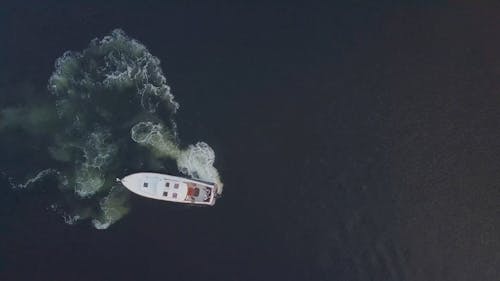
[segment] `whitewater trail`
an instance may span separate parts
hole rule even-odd
[[[0,133],[9,133],[9,129],[17,127],[29,131],[37,130],[35,135],[51,139],[51,144],[47,149],[47,159],[59,168],[43,170],[16,188],[24,188],[50,175],[59,180],[59,188],[66,196],[66,202],[52,205],[63,215],[67,223],[72,224],[88,218],[97,229],[106,229],[129,212],[129,192],[115,183],[114,179],[127,171],[148,171],[169,166],[168,163],[176,163],[179,172],[189,176],[217,183],[221,193],[223,184],[215,166],[215,152],[208,144],[201,142],[191,145],[181,146],[174,117],[180,106],[175,99],[160,66],[160,60],[151,54],[143,44],[129,37],[122,30],[116,29],[102,39],[93,39],[87,48],[80,52],[68,51],[55,61],[55,69],[49,80],[48,89],[51,94],[53,105],[26,104],[22,110],[6,108],[0,112],[6,121],[0,128]],[[39,115],[44,114],[43,124],[32,125],[33,121],[24,117],[28,114]]]

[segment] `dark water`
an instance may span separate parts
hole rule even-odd
[[[130,213],[106,230],[95,230],[86,220],[71,227],[49,208],[58,192],[49,181],[28,190],[13,191],[5,178],[1,181],[0,228],[0,280],[498,280],[500,273],[500,174],[500,117],[500,48],[498,16],[500,7],[483,4],[363,4],[322,6],[286,4],[160,4],[148,0],[140,4],[66,4],[56,3],[12,5],[1,9],[1,105],[7,107],[48,99],[47,81],[54,70],[54,60],[67,50],[83,50],[92,38],[101,37],[118,27],[146,45],[162,62],[162,68],[181,108],[176,117],[179,134],[184,144],[203,139],[216,151],[216,165],[226,186],[223,195],[214,208],[185,208],[132,196]],[[47,144],[17,131],[1,133],[2,155],[0,168],[9,167],[13,174],[44,167]]]

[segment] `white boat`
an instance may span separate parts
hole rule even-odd
[[[217,186],[216,184],[195,179],[191,179],[173,176],[159,173],[142,172],[128,175],[121,179],[117,178],[116,180],[120,182],[128,189],[134,193],[144,197],[161,200],[173,202],[200,205],[214,205],[217,198]]]

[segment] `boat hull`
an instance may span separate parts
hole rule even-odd
[[[146,172],[141,172],[128,175],[121,179],[117,179],[130,191],[144,197],[160,200],[179,203],[197,205],[206,205],[211,206],[215,204],[217,193],[217,186],[216,184],[194,179],[190,179],[163,174]]]

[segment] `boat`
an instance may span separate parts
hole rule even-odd
[[[160,200],[181,203],[196,205],[206,205],[213,206],[217,198],[217,184],[196,179],[192,179],[151,172],[141,172],[139,173],[134,173],[126,176],[121,179],[117,178],[116,180],[129,190],[134,193],[144,197]]]

